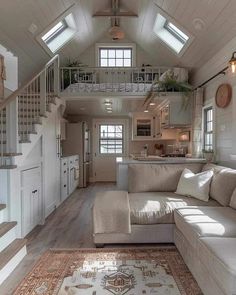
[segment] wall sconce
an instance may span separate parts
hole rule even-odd
[[[236,56],[235,58],[236,51],[234,52],[233,52],[232,56],[229,62],[229,66],[231,70],[231,72],[233,75],[236,71]]]
[[[185,132],[180,132],[179,135],[179,141],[182,142],[189,142],[190,140],[190,132],[188,131],[183,131]]]

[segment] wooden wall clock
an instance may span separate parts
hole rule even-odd
[[[232,89],[231,85],[224,83],[226,84],[221,84],[218,88],[216,92],[215,100],[216,104],[219,108],[226,108],[229,104],[231,100],[232,96]]]

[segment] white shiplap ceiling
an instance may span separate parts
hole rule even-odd
[[[179,65],[192,68],[199,68],[236,35],[236,0],[120,0],[122,6],[138,14],[138,18],[121,19],[121,27],[125,30],[127,38],[136,43],[155,61],[156,65]],[[78,30],[73,40],[64,47],[60,52],[62,61],[70,57],[71,59],[76,58],[97,41],[105,34],[110,26],[110,20],[107,18],[93,18],[92,16],[96,11],[104,9],[110,6],[111,0],[16,0],[12,1],[6,0],[0,0],[0,43],[19,56],[20,77],[20,81],[27,79],[30,75],[38,70],[50,57],[38,43],[35,37],[51,24],[55,19],[74,3],[74,14]],[[156,5],[160,7],[195,37],[191,45],[180,59],[160,41],[152,31],[158,7]],[[201,19],[204,23],[204,29],[198,32],[194,27],[194,19]],[[33,22],[38,28],[36,34],[31,34],[28,29]]]

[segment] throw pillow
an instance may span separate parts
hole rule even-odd
[[[206,171],[196,174],[195,174],[190,170],[186,168],[185,168],[182,173],[178,184],[176,193],[181,195],[188,196],[207,202],[209,198],[210,185],[213,174],[213,170]]]
[[[230,207],[234,209],[236,209],[236,187],[232,195],[230,203]]]

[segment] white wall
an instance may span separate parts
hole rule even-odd
[[[231,167],[236,168],[236,161],[232,161],[231,156],[232,154],[236,154],[236,76],[232,76],[228,71],[225,75],[221,75],[216,78],[207,84],[204,88],[204,101],[205,105],[213,103],[215,110],[215,141],[216,159],[219,163],[219,164]],[[194,85],[197,86],[227,66],[230,58],[232,54],[236,47],[236,38],[231,41],[221,50],[214,56],[201,68],[193,75],[192,80]],[[223,109],[219,108],[215,106],[215,96],[218,86],[223,83],[229,83],[232,87],[233,91],[231,103],[227,108]]]
[[[78,60],[90,67],[95,67],[97,66],[96,61],[96,53],[97,55],[96,48],[96,43],[90,47],[82,54],[78,57]],[[141,47],[136,44],[136,61],[136,66],[139,67],[143,64],[147,65],[148,64],[153,65],[151,66],[156,66],[156,64],[155,60],[150,57]],[[127,39],[123,39],[125,40],[117,41],[112,45],[119,45],[119,43],[125,44],[126,43],[131,43],[135,44],[131,41]],[[111,44],[111,39],[110,39],[103,38],[96,42],[99,43],[107,43]]]

